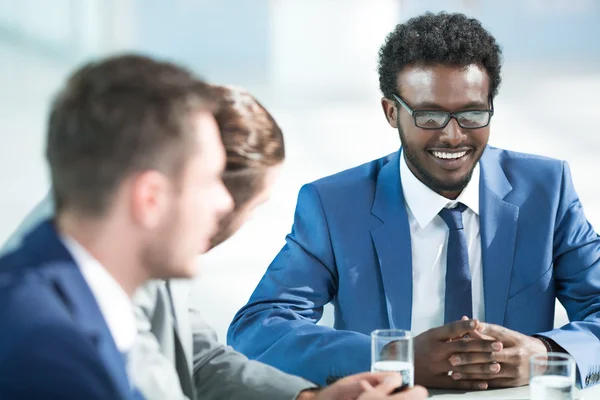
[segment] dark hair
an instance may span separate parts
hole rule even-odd
[[[143,56],[124,55],[89,63],[73,73],[52,104],[47,135],[46,157],[49,163],[57,213],[67,207],[89,215],[100,215],[105,212],[121,182],[133,173],[146,170],[158,170],[172,177],[176,177],[196,146],[191,146],[197,139],[191,125],[195,114],[202,111],[213,112],[215,107],[210,88],[186,70],[168,62],[160,62]]]
[[[379,63],[378,70],[379,74],[380,90],[386,98],[393,99],[392,94],[396,93],[398,73],[407,66],[416,65],[434,65],[438,64],[450,66],[464,67],[474,64],[485,68],[490,78],[490,96],[496,97],[501,80],[501,49],[492,35],[483,27],[479,21],[459,13],[450,14],[443,12],[437,14],[429,13],[413,18],[402,24],[398,24],[393,32],[389,34],[379,52]]]
[[[213,86],[214,92],[219,102],[219,111],[214,114],[220,130],[222,139],[227,155],[227,162],[223,176],[223,180],[234,200],[236,209],[240,207],[260,191],[263,181],[264,173],[267,168],[281,163],[285,157],[285,149],[282,131],[272,116],[256,99],[243,89],[225,86]]]

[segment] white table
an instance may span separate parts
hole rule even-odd
[[[446,391],[431,389],[429,390],[430,398],[437,400],[446,400],[451,399],[455,400],[460,399],[477,399],[486,400],[490,399],[499,400],[529,400],[529,387],[527,386],[522,387],[505,389],[490,389],[483,391],[468,392],[460,391]],[[600,399],[600,384],[577,392],[575,399],[590,400],[596,400]]]

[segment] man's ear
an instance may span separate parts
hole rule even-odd
[[[387,121],[390,126],[397,129],[398,128],[397,124],[398,120],[398,111],[397,104],[393,101],[385,97],[382,97],[381,102],[382,107]]]
[[[157,171],[146,171],[133,178],[130,185],[131,199],[131,214],[133,219],[137,225],[146,229],[152,229],[157,227],[161,222],[164,215],[168,212],[169,208],[171,185],[167,177]]]

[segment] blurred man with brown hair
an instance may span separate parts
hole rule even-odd
[[[213,115],[216,105],[208,87],[181,67],[139,56],[120,56],[85,65],[73,74],[52,104],[47,135],[46,155],[50,167],[53,197],[56,208],[55,217],[38,223],[17,248],[0,259],[0,398],[121,399],[140,398],[140,394],[127,378],[125,360],[135,341],[136,328],[131,299],[136,289],[149,280],[193,276],[195,255],[207,250],[220,217],[232,208],[232,199],[220,179],[225,163],[225,154]]]

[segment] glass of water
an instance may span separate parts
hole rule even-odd
[[[371,372],[397,372],[401,374],[403,379],[403,384],[395,391],[398,392],[408,387],[413,387],[414,383],[414,360],[413,337],[410,331],[389,329],[374,330],[371,334],[372,347],[371,356]]]
[[[562,353],[548,353],[544,354],[535,355],[530,358],[530,394],[531,400],[573,400],[575,395],[576,365],[573,359],[570,355]]]

